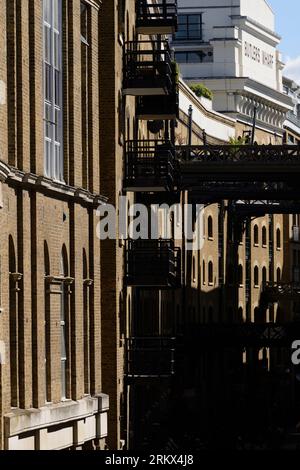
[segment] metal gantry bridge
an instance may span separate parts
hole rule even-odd
[[[300,145],[198,145],[190,146],[186,145],[174,146],[168,141],[140,141],[136,140],[127,142],[125,160],[125,179],[124,186],[128,191],[169,193],[176,191],[189,191],[191,201],[213,203],[226,199],[233,200],[258,200],[295,201],[300,200]]]
[[[300,213],[300,145],[188,145],[174,146],[168,141],[155,141],[131,141],[126,144],[125,165],[125,179],[124,186],[127,191],[141,193],[147,202],[148,195],[151,202],[154,194],[158,202],[165,203],[173,195],[184,191],[188,192],[189,202],[210,204],[228,200],[228,211],[238,220],[243,221],[269,214],[285,214]],[[185,335],[186,347],[205,349],[214,348],[239,348],[290,347],[293,341],[300,338],[300,322],[293,321],[285,324],[269,323],[214,324],[193,326]],[[262,286],[260,308],[263,312],[270,305],[282,299],[300,301],[300,284],[268,282]],[[141,345],[136,343],[134,349],[137,356]],[[137,276],[136,285],[140,285],[140,276]],[[143,343],[142,354],[145,355],[145,347]]]
[[[176,155],[176,159],[179,163],[183,186],[190,189],[197,188],[201,182],[250,182],[295,182],[299,179],[300,173],[300,146],[290,145],[228,145],[202,146],[180,146],[175,148]]]

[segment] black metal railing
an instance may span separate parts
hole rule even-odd
[[[176,167],[174,146],[169,141],[139,140],[135,140],[126,142],[125,165],[125,180],[124,185],[125,189],[133,191],[146,191],[147,189],[153,191],[172,191],[176,186],[177,172]]]
[[[156,95],[167,95],[171,93],[174,87],[174,83],[173,70],[170,51],[168,41],[160,41],[156,42],[150,41],[131,41],[125,43],[124,54],[124,79],[123,88],[124,94],[139,96]]]
[[[126,339],[126,373],[127,377],[136,378],[164,378],[171,377],[175,372],[175,362],[176,338],[154,337],[135,337]]]
[[[294,182],[258,182],[251,178],[248,182],[242,181],[201,181],[195,180],[186,181],[187,178],[182,178],[181,187],[190,191],[190,198],[193,203],[212,203],[221,201],[227,199],[245,199],[252,200],[256,199],[293,200],[300,199],[300,188],[296,181]]]
[[[181,283],[181,256],[180,249],[175,247],[173,240],[157,239],[159,240],[145,240],[140,239],[136,240],[127,240],[126,245],[126,283],[130,286],[166,288],[173,288],[180,287]]]
[[[145,34],[174,34],[177,30],[178,23],[177,6],[177,0],[136,0],[137,29],[138,33]]]
[[[212,324],[194,325],[190,328],[186,328],[183,338],[185,350],[192,349],[198,350],[205,349],[216,350],[222,348],[236,348],[255,347],[259,348],[266,347],[291,347],[292,342],[300,337],[300,322],[293,322],[281,324],[273,323],[248,323],[238,324]]]
[[[258,199],[254,201],[245,200],[241,200],[235,203],[232,207],[232,213],[239,217],[244,217],[255,216],[257,217],[264,216],[267,214],[300,214],[300,204],[296,201],[291,201],[261,200]]]
[[[261,297],[264,302],[272,303],[276,302],[280,300],[300,300],[300,283],[294,282],[289,283],[279,282],[274,282],[270,281],[263,284],[262,289]]]
[[[179,116],[179,98],[178,93],[175,89],[170,95],[164,96],[139,96],[137,99],[136,114],[139,119],[146,120],[176,120]]]
[[[176,156],[180,163],[181,167],[181,172],[184,176],[185,182],[192,184],[195,177],[200,181],[252,181],[256,182],[265,181],[294,181],[299,179],[300,173],[300,145],[245,145],[241,146],[225,145],[217,146],[180,146],[176,147]]]
[[[258,162],[263,164],[267,162],[270,163],[275,162],[292,163],[299,162],[300,158],[300,145],[234,145],[227,144],[223,145],[207,145],[177,146],[176,149],[178,158],[185,161],[195,160],[201,162],[221,162],[224,164]]]

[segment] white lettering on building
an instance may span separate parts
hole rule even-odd
[[[274,61],[274,57],[273,54],[263,51],[258,47],[250,43],[245,41],[245,56],[255,61],[271,68],[273,68]]]

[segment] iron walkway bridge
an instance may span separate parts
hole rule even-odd
[[[234,215],[240,218],[253,217],[259,217],[264,216],[268,214],[300,214],[300,202],[298,201],[255,200],[238,200],[231,203],[228,208],[230,214]]]
[[[255,181],[245,182],[230,182],[226,181],[222,182],[214,181],[216,182],[201,182],[188,189],[190,202],[199,203],[217,203],[223,200],[245,200],[249,201],[254,200],[283,201],[300,201],[300,186],[298,183],[286,182],[261,182],[259,183]]]
[[[230,145],[202,146],[177,146],[175,149],[176,155],[176,159],[179,163],[182,185],[186,188],[198,187],[200,182],[217,182],[215,181],[230,182],[262,182],[266,181],[273,182],[285,182],[298,181],[300,174],[300,145],[244,145],[238,146]]]
[[[261,299],[261,305],[266,306],[266,307],[270,304],[277,302],[280,300],[293,301],[300,301],[300,283],[295,283],[273,282],[265,282],[262,288]]]
[[[252,145],[235,146],[231,145],[203,146],[175,146],[168,140],[132,140],[125,143],[125,174],[124,187],[126,191],[153,194],[158,193],[160,200],[167,199],[169,194],[178,193],[184,190],[189,192],[191,202],[206,203],[214,203],[225,199],[238,200],[300,200],[300,145]]]
[[[285,324],[269,323],[216,324],[193,325],[191,328],[186,330],[182,337],[178,341],[181,345],[180,347],[186,350],[194,349],[195,351],[206,350],[216,350],[226,348],[232,349],[241,348],[253,348],[284,347],[291,348],[292,344],[295,340],[300,340],[300,322],[294,322]]]

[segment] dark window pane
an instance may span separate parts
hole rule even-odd
[[[52,102],[52,67],[47,64],[45,64],[45,100],[49,102]]]
[[[184,52],[179,52],[181,53],[176,53],[175,56],[177,62],[180,63],[186,63],[186,53]]]
[[[55,71],[55,105],[59,107],[60,105],[60,73],[59,71]]]
[[[187,15],[178,15],[178,21],[179,25],[184,24],[188,23],[187,22]]]

